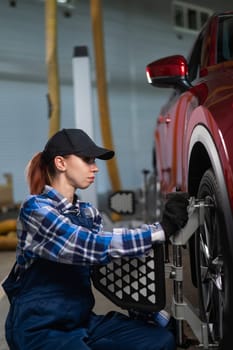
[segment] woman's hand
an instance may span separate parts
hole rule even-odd
[[[189,197],[188,193],[184,192],[176,192],[168,194],[161,222],[161,224],[164,230],[167,240],[171,236],[175,234],[178,230],[185,226],[188,220],[188,213],[187,208],[189,204],[188,197],[189,199]]]

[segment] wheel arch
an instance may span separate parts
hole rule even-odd
[[[233,236],[232,232],[233,228],[233,218],[226,184],[224,178],[224,174],[216,144],[214,142],[209,132],[206,127],[201,124],[194,128],[190,139],[188,171],[188,191],[190,195],[196,197],[201,179],[207,169],[212,169],[218,183],[221,193],[223,206],[223,211],[225,219],[227,231],[226,234],[227,243],[229,247],[228,254],[228,261],[233,262]],[[194,267],[193,256],[196,252],[192,250],[192,236],[190,242],[190,256],[192,280],[194,285],[196,286],[195,269]]]
[[[222,197],[224,204],[224,213],[232,220],[228,222],[233,228],[232,213],[228,193],[226,184],[225,182],[224,173],[219,155],[217,147],[211,135],[205,126],[201,125],[197,125],[194,129],[191,136],[189,145],[188,158],[188,190],[190,194],[196,196],[200,182],[200,181],[204,173],[207,169],[212,168],[219,186],[221,190]]]
[[[210,168],[211,166],[211,161],[209,156],[204,146],[201,142],[198,141],[194,146],[190,154],[189,164],[188,183],[188,191],[191,197],[192,196],[196,196],[197,194],[199,185],[202,177],[206,170]]]

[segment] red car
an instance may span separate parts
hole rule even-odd
[[[209,204],[205,211],[205,225],[192,236],[189,242],[190,259],[193,285],[198,288],[200,309],[200,314],[204,322],[207,322],[210,341],[223,349],[230,349],[225,345],[228,339],[233,339],[233,293],[233,275],[232,271],[233,263],[233,11],[215,14],[209,19],[199,34],[187,59],[180,55],[176,55],[163,58],[148,64],[146,71],[148,80],[153,86],[173,88],[173,92],[167,102],[161,109],[155,132],[155,155],[156,171],[161,190],[162,196],[177,189],[187,192],[196,198],[204,198]]]

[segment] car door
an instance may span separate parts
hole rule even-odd
[[[175,90],[173,96],[167,104],[162,110],[158,120],[158,128],[160,129],[161,141],[162,148],[161,153],[164,159],[162,161],[162,176],[165,192],[170,192],[176,190],[187,190],[187,174],[188,170],[187,163],[187,151],[186,128],[191,115],[194,109],[198,107],[201,102],[201,93],[197,93],[198,89],[202,87],[203,82],[200,78],[200,67],[204,32],[202,32],[197,39],[191,53],[189,60],[189,79],[192,83],[194,85],[184,92],[180,92],[180,90]]]
[[[171,192],[171,188],[173,187],[174,183],[174,178],[173,173],[175,164],[173,164],[174,154],[173,155],[174,137],[174,131],[176,127],[176,111],[180,95],[179,91],[174,91],[170,98],[168,102],[161,110],[161,112],[157,120],[156,141],[156,147],[157,153],[160,158],[158,164],[160,164],[160,174],[162,190],[163,193],[167,192]]]

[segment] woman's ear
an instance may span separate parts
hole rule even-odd
[[[66,169],[66,161],[64,157],[60,156],[56,156],[54,159],[54,163],[56,168],[60,171],[65,171]]]

